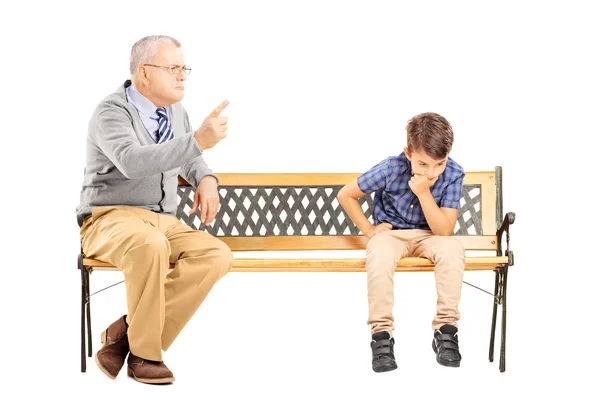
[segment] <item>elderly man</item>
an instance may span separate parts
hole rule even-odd
[[[165,36],[148,36],[132,46],[130,65],[131,78],[101,101],[93,113],[88,128],[86,165],[80,203],[77,210],[83,252],[87,256],[113,264],[123,271],[126,289],[128,314],[119,318],[101,334],[103,346],[95,356],[97,365],[110,378],[115,378],[127,359],[129,376],[146,383],[165,383],[174,381],[174,377],[163,361],[162,352],[167,350],[198,308],[216,282],[228,272],[232,263],[232,252],[223,242],[202,231],[193,230],[175,217],[177,206],[177,178],[179,174],[196,188],[192,212],[200,209],[201,220],[207,225],[213,221],[219,207],[218,180],[203,160],[201,152],[214,146],[226,136],[227,118],[219,115],[229,102],[225,101],[209,114],[197,130],[193,129],[181,101],[184,95],[184,83],[192,69],[185,65],[181,44],[175,39]],[[175,263],[175,268],[169,273],[169,263]]]

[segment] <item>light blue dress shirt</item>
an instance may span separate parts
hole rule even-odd
[[[158,108],[149,100],[145,97],[132,85],[131,85],[126,88],[126,94],[128,103],[129,103],[135,107],[146,129],[155,142],[157,143],[159,138],[158,129],[158,115],[156,111]],[[167,114],[168,118],[168,109],[166,107]]]

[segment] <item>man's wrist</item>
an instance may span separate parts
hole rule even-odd
[[[207,148],[205,144],[200,141],[201,140],[196,139],[196,142],[199,148],[202,152]]]
[[[206,175],[200,179],[200,182],[205,179],[208,178],[212,178],[217,184],[218,182],[218,181],[216,177],[211,175]]]
[[[195,131],[194,132],[194,138],[200,150],[203,152],[207,147],[200,139],[198,133],[200,129],[199,129]]]

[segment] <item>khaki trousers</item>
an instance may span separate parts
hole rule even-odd
[[[124,206],[94,208],[91,216],[86,218],[80,232],[84,254],[88,257],[111,263],[124,272],[128,313],[126,320],[129,326],[128,335],[131,353],[147,360],[162,361],[162,350],[167,350],[201,304],[215,283],[228,272],[232,264],[232,253],[226,244],[206,232],[194,230],[174,217],[134,207]],[[169,274],[169,263],[175,263],[175,267]]]
[[[428,230],[393,230],[380,233],[372,237],[367,245],[366,255],[369,313],[368,323],[371,327],[371,333],[386,331],[391,334],[394,329],[394,318],[392,312],[394,301],[394,273],[399,260],[404,257],[423,257],[432,261],[435,265],[434,271],[437,291],[437,301],[436,314],[432,322],[432,328],[436,329],[445,324],[456,326],[460,316],[458,309],[461,293],[462,282],[465,263],[465,249],[455,237],[437,236]]]

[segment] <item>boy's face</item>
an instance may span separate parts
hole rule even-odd
[[[407,146],[404,149],[406,156],[411,163],[412,172],[416,175],[422,175],[426,177],[430,180],[433,180],[443,173],[446,167],[448,156],[442,159],[436,160],[430,157],[421,149],[409,152]]]

